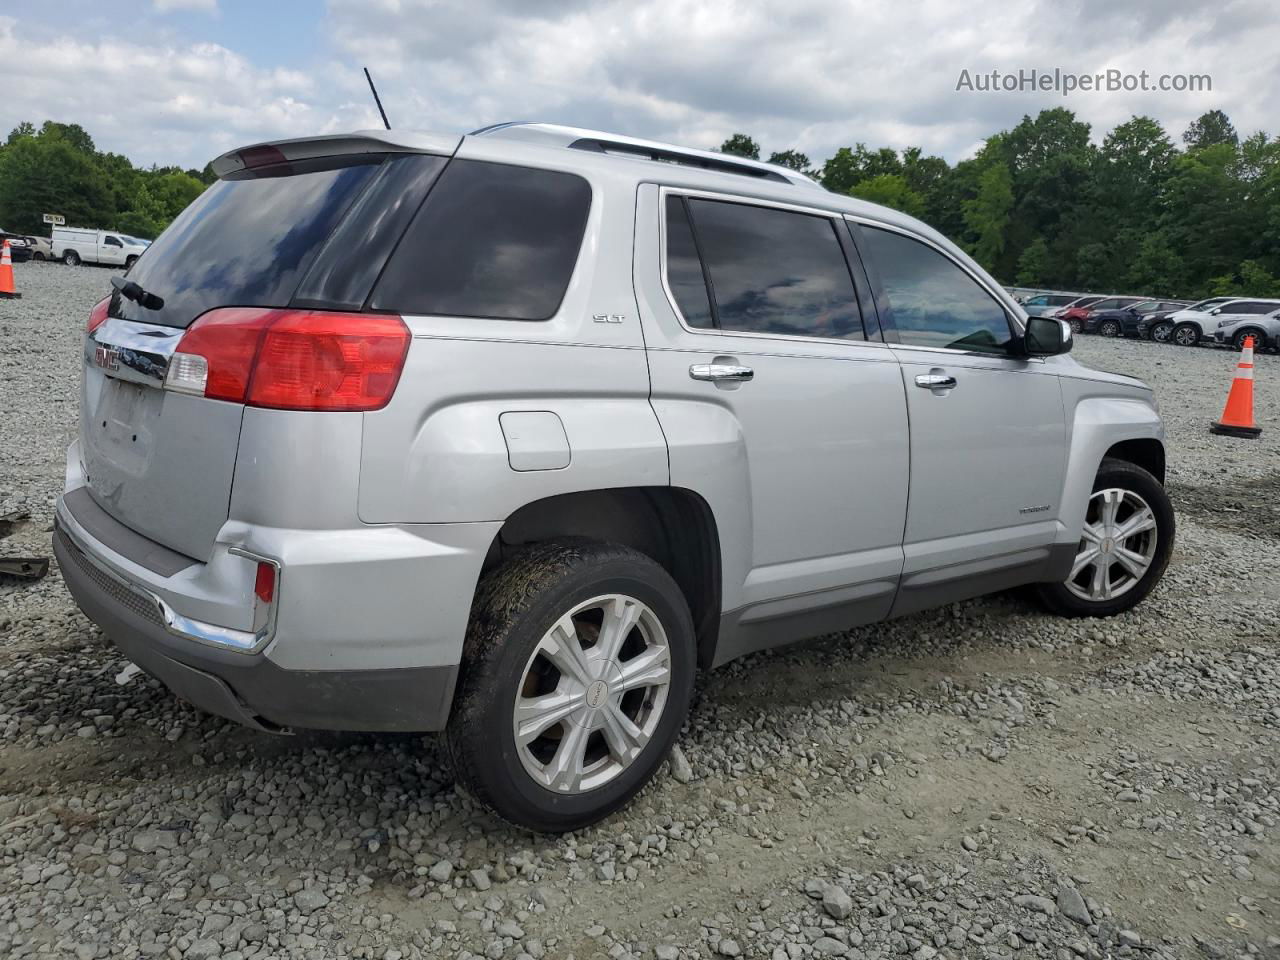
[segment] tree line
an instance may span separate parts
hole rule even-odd
[[[1062,107],[1048,109],[988,138],[974,157],[952,164],[917,147],[872,149],[861,143],[840,149],[818,167],[794,148],[771,153],[767,159],[811,175],[829,190],[886,205],[922,219],[963,246],[994,275],[1006,283],[1062,289],[1125,292],[1188,298],[1232,293],[1280,297],[1280,140],[1260,131],[1242,140],[1224,112],[1204,113],[1183,132],[1178,145],[1155,119],[1137,115],[1092,143],[1090,126]],[[0,147],[0,227],[19,233],[48,233],[41,214],[61,213],[70,225],[95,226],[152,239],[215,178],[211,171],[165,167],[137,168],[123,155],[100,151],[81,126],[47,121],[41,127],[20,123]],[[760,159],[760,144],[747,134],[735,134],[720,145],[721,152]]]
[[[952,165],[915,147],[871,149],[861,143],[841,149],[818,168],[795,149],[772,153],[767,160],[810,174],[830,190],[890,206],[925,221],[955,241],[1004,283],[1069,290],[1122,292],[1188,298],[1236,293],[1280,298],[1280,140],[1260,131],[1242,140],[1224,112],[1210,110],[1182,132],[1181,146],[1151,117],[1136,116],[1114,128],[1095,146],[1089,125],[1064,108],[1052,108],[988,138],[975,156]],[[721,145],[722,152],[760,159],[760,146],[749,135],[735,134]]]
[[[48,235],[50,227],[42,222],[43,213],[64,215],[67,225],[109,229],[151,240],[215,179],[208,166],[202,171],[171,166],[140,169],[121,154],[98,151],[90,135],[79,125],[46,121],[39,129],[27,121],[14,128],[0,147],[0,227],[14,233]]]

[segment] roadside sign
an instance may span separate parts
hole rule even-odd
[[[42,218],[44,223],[59,226],[65,225],[65,217],[62,215],[45,213]]]

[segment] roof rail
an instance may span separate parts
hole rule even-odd
[[[822,188],[814,180],[798,171],[750,159],[591,130],[532,121],[515,121],[495,124],[473,131],[472,136],[489,136],[525,140],[592,152],[619,155],[637,159],[671,163],[776,182]]]
[[[749,165],[726,159],[701,157],[673,148],[651,147],[593,137],[580,138],[569,144],[569,148],[599,153],[622,154],[636,158],[673,163],[790,184],[790,179],[779,172]]]

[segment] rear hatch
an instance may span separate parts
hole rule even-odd
[[[114,289],[103,321],[86,336],[79,440],[90,494],[115,519],[163,545],[201,561],[208,559],[218,532],[227,519],[244,405],[165,389],[166,372],[187,327],[207,311],[222,307],[305,307],[360,310],[389,252],[447,159],[392,144],[345,138],[254,147],[219,159],[214,168],[226,171],[146,250],[127,277],[146,293],[145,306]],[[451,153],[456,140],[441,151]]]

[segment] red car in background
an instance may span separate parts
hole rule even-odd
[[[1064,307],[1055,315],[1058,319],[1068,321],[1074,334],[1082,331],[1084,320],[1095,304],[1105,299],[1105,295],[1089,295],[1081,297]]]

